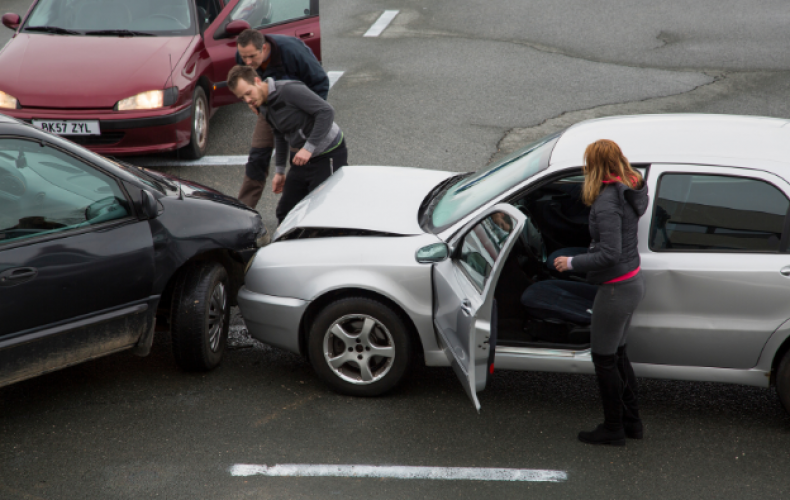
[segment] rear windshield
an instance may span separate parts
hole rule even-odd
[[[95,32],[124,30],[157,36],[177,36],[194,34],[192,7],[192,0],[41,0],[35,7],[24,28],[26,32],[45,32],[42,28],[55,28],[48,31],[55,34],[92,35],[112,35],[112,33],[93,33]],[[73,33],[62,32],[58,34],[55,29],[66,30]]]
[[[551,154],[560,134],[555,134],[533,143],[471,176],[463,178],[447,190],[441,197],[430,215],[430,225],[433,232],[439,232],[459,221],[485,204],[538,173],[548,168]]]

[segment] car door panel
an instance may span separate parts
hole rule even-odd
[[[493,294],[503,265],[524,224],[525,218],[518,210],[509,205],[498,205],[486,211],[472,222],[451,245],[453,257],[435,264],[433,268],[434,294],[434,323],[446,355],[468,395],[479,412],[480,406],[476,393],[484,389],[493,358],[496,340],[495,336],[496,316]],[[504,235],[491,236],[492,231],[487,230],[488,238],[476,230],[484,224],[493,229],[491,215],[504,212],[510,218],[509,229]],[[476,242],[476,247],[479,252],[460,255],[467,235]],[[478,270],[485,280],[473,277],[470,271],[470,264]],[[492,238],[496,247],[492,248]]]
[[[230,15],[240,2],[239,0],[232,0],[225,3],[225,8],[206,30],[204,35],[205,45],[212,62],[213,82],[222,82],[226,80],[228,72],[236,63],[236,37],[230,37],[224,34],[224,27],[228,24]],[[321,62],[320,39],[320,24],[318,14],[318,0],[311,0],[309,17],[290,19],[300,12],[285,13],[281,16],[272,18],[273,24],[267,24],[258,28],[263,34],[279,34],[297,37],[301,39],[311,48],[317,59]],[[238,100],[227,87],[216,88],[212,95],[212,102],[214,106],[226,105],[238,102]],[[272,9],[276,12],[279,5],[288,6],[290,0],[272,0]],[[299,0],[304,2],[309,0]]]
[[[663,174],[745,177],[767,182],[786,196],[790,196],[790,185],[772,174],[719,167],[652,165],[648,182],[652,200],[647,214],[640,222],[640,251],[646,286],[646,295],[633,317],[629,334],[629,352],[633,362],[642,363],[746,369],[756,365],[763,347],[775,330],[787,320],[790,300],[790,279],[779,272],[790,263],[790,254],[741,251],[655,251],[650,249],[651,221],[657,216],[655,208],[656,189]],[[732,229],[712,225],[737,227],[744,222],[759,227],[759,223],[719,209],[710,216],[726,222],[711,222],[707,228],[701,222],[698,231],[705,232],[707,240],[716,243],[731,237]],[[684,238],[693,237],[693,232],[678,234],[673,241],[683,244]]]

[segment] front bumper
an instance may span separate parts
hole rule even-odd
[[[239,290],[237,301],[249,333],[258,340],[264,343],[296,353],[301,354],[299,344],[299,327],[305,311],[310,302],[305,300],[267,295],[253,292],[244,286]]]
[[[62,136],[64,138],[100,154],[106,155],[127,156],[166,152],[171,151],[187,145],[191,138],[191,102],[173,109],[127,112],[117,112],[110,110],[83,110],[37,109],[24,108],[13,110],[2,109],[3,114],[28,122],[34,120],[99,120],[101,136]]]

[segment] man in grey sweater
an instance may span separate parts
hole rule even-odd
[[[334,108],[301,82],[289,80],[274,81],[271,77],[262,81],[253,68],[245,66],[235,66],[228,75],[228,85],[232,92],[247,104],[258,108],[272,128],[275,140],[275,174],[272,184],[274,193],[283,193],[276,210],[277,220],[281,223],[290,210],[310,192],[340,168],[347,165],[347,152],[343,133],[334,121]],[[290,147],[298,150],[291,160],[292,168],[286,177],[285,169]]]

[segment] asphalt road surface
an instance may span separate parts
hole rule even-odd
[[[482,411],[478,416],[450,369],[417,367],[403,387],[384,397],[361,400],[328,392],[302,358],[258,344],[229,351],[222,366],[209,374],[184,374],[174,365],[167,333],[160,334],[149,358],[120,354],[0,389],[0,499],[178,499],[455,498],[705,498],[778,499],[790,497],[790,420],[772,389],[642,379],[641,397],[647,437],[619,449],[579,444],[575,433],[599,422],[601,415],[595,382],[591,376],[497,371],[490,387],[480,394]],[[346,135],[351,164],[396,165],[457,171],[476,170],[504,152],[585,118],[632,113],[701,112],[790,117],[790,5],[784,0],[601,0],[595,3],[578,0],[364,0],[321,0],[324,68],[344,72],[329,94]],[[563,479],[554,482],[323,477],[233,476],[236,464],[274,464],[497,468],[556,471]],[[210,123],[210,155],[245,155],[255,116],[238,104],[219,110]],[[236,195],[243,173],[242,166],[181,166],[161,169]],[[400,12],[378,38],[362,36],[386,9]],[[276,197],[268,191],[257,208],[272,229]],[[0,12],[24,12],[31,0],[0,0]],[[0,47],[12,33],[0,27]]]

